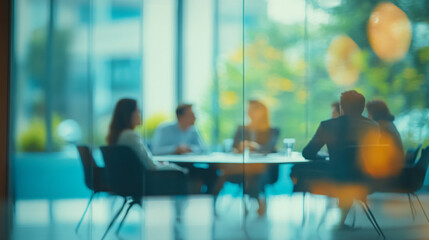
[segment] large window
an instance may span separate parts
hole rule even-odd
[[[295,138],[295,151],[301,151],[313,135],[320,122],[331,118],[331,104],[338,101],[343,91],[355,89],[365,95],[367,100],[380,99],[386,101],[393,115],[405,149],[429,143],[429,20],[427,1],[282,0],[14,0],[13,39],[12,59],[13,63],[12,98],[11,174],[18,221],[27,224],[49,224],[52,218],[62,218],[52,214],[53,209],[61,208],[70,199],[77,200],[78,209],[84,208],[88,191],[82,180],[83,176],[75,145],[85,144],[95,149],[106,144],[106,138],[115,103],[122,98],[136,98],[141,109],[143,124],[138,130],[149,145],[155,130],[162,123],[175,120],[175,107],[181,102],[193,104],[197,119],[196,125],[210,151],[222,151],[230,142],[239,126],[249,124],[249,101],[258,100],[267,107],[270,125],[281,132],[276,150],[282,151],[284,138]],[[289,175],[289,166],[280,166],[280,181],[275,184],[279,194],[290,194],[292,185]],[[105,225],[104,211],[112,203],[100,201],[93,210],[91,222],[96,228]],[[135,214],[131,221],[140,224],[143,220],[141,215]],[[41,207],[33,212],[26,209],[33,203]],[[102,166],[103,162],[95,150],[96,162]],[[71,218],[64,221],[74,222],[78,214],[71,213]],[[91,236],[91,223],[85,232]]]

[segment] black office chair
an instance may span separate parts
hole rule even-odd
[[[418,154],[422,146],[422,144],[419,144],[417,148],[409,148],[406,153],[405,158],[405,166],[414,166],[414,165],[416,162]]]
[[[414,166],[409,166],[404,168],[401,172],[399,176],[389,179],[386,184],[376,185],[373,188],[373,192],[384,193],[406,193],[408,196],[409,203],[413,219],[415,218],[414,213],[416,210],[412,202],[411,195],[415,197],[418,202],[427,221],[429,222],[429,219],[424,209],[416,192],[421,189],[424,183],[425,178],[429,164],[429,147],[425,147],[421,152],[421,154]]]
[[[331,158],[329,162],[317,162],[309,163],[311,168],[307,168],[306,165],[296,165],[301,166],[295,173],[291,173],[291,177],[295,178],[294,181],[294,192],[303,192],[304,196],[306,192],[314,194],[330,196],[331,197],[338,197],[336,196],[331,196],[329,192],[324,193],[323,189],[318,188],[316,193],[312,190],[315,183],[322,182],[336,186],[358,185],[363,187],[369,189],[368,194],[371,193],[372,178],[362,171],[360,166],[362,157],[366,157],[365,161],[373,161],[377,159],[369,159],[379,156],[377,155],[359,155],[362,153],[372,153],[389,151],[389,146],[385,145],[354,145],[345,147],[342,153],[338,154],[335,158]],[[354,199],[359,202],[365,214],[379,236],[386,238],[378,223],[367,202],[367,197],[360,194]],[[320,226],[326,216],[326,211],[319,225]],[[303,224],[304,222],[304,204],[303,202]],[[310,169],[310,172],[304,172],[309,169]],[[316,165],[316,167],[310,165]],[[310,179],[305,179],[307,177]]]
[[[118,234],[131,208],[136,204],[141,206],[143,196],[179,195],[183,195],[187,194],[186,177],[182,172],[176,171],[151,171],[146,169],[132,149],[127,146],[106,146],[100,148],[105,162],[108,182],[112,192],[124,198],[123,203],[118,211],[114,216],[104,234],[103,240],[128,202],[128,207],[115,233]]]
[[[81,146],[77,146],[84,172],[84,178],[85,184],[92,192],[90,198],[82,216],[75,229],[76,234],[80,226],[94,197],[97,194],[101,192],[110,192],[107,181],[105,169],[98,166],[94,160],[93,156],[89,147],[84,145],[79,145]]]

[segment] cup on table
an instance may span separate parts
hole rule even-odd
[[[293,155],[292,154],[294,147],[295,143],[295,139],[293,138],[284,138],[283,141],[283,143],[285,155],[289,157]]]
[[[229,138],[228,139],[224,139],[223,142],[223,151],[227,153],[231,153],[233,148],[233,144],[234,140]]]

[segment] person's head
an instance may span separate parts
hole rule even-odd
[[[269,126],[269,112],[267,107],[261,102],[257,100],[250,100],[249,103],[248,115],[251,121],[251,125],[255,125],[255,127],[262,128],[268,128]]]
[[[179,104],[177,108],[176,107],[176,112],[177,120],[180,126],[184,129],[186,129],[194,125],[196,118],[193,112],[192,108],[192,104]]]
[[[109,133],[107,137],[107,142],[109,146],[116,143],[122,131],[128,129],[133,129],[137,126],[141,124],[140,112],[137,105],[137,101],[133,99],[122,99],[117,102],[115,107],[112,119],[110,125]]]
[[[340,103],[337,101],[331,104],[331,118],[336,118],[340,116]]]
[[[343,92],[341,95],[340,104],[341,113],[345,115],[360,115],[362,114],[365,107],[365,99],[363,95],[354,90],[350,90],[350,91]]]
[[[366,106],[369,118],[376,121],[384,120],[389,121],[393,121],[395,117],[391,114],[389,109],[387,105],[384,101],[380,100],[372,100],[374,101],[369,101]]]

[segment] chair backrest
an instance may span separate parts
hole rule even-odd
[[[405,164],[408,166],[414,166],[414,165],[416,162],[418,155],[419,152],[422,146],[422,144],[419,144],[419,145],[416,149],[412,148],[408,149],[406,153],[405,160]]]
[[[429,146],[423,149],[422,149],[420,157],[413,168],[415,170],[414,183],[416,187],[416,190],[420,189],[423,185],[427,171],[429,164]]]
[[[372,165],[371,163],[375,163],[379,160],[378,158],[389,152],[390,148],[388,145],[349,145],[341,154],[337,155],[342,159],[335,159],[332,163],[331,170],[331,174],[334,179],[338,181],[351,182],[359,182],[367,180],[373,177],[368,170],[379,171],[376,169],[368,169],[368,166],[378,167],[377,164]]]
[[[138,158],[135,152],[130,147],[126,146],[114,145],[116,146],[105,146],[100,148],[105,162],[105,166],[109,185],[112,192],[121,196],[129,196],[137,198],[143,196],[144,188],[144,176],[145,168]]]
[[[84,145],[77,146],[84,172],[84,177],[85,183],[88,188],[92,190],[94,190],[94,168],[98,168],[92,154],[91,150],[88,146]]]

